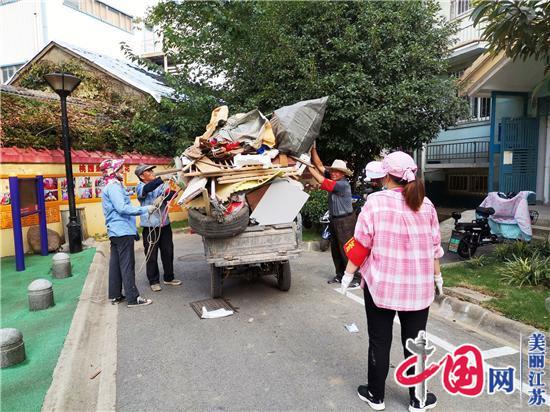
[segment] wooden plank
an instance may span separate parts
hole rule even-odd
[[[206,189],[202,189],[202,196],[205,203],[206,214],[207,216],[211,216],[211,207],[209,198],[208,193]]]

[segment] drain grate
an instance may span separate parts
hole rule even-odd
[[[236,308],[223,298],[212,298],[189,303],[192,308],[201,319],[203,305],[208,311],[218,310],[217,309],[223,308],[227,310],[232,310],[236,313],[238,312],[237,308]]]

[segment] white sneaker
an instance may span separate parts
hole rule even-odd
[[[158,284],[154,284],[150,286],[152,291],[157,292],[162,290],[161,286]]]
[[[182,284],[182,281],[177,279],[174,279],[170,281],[163,281],[163,283],[167,285],[178,286]]]

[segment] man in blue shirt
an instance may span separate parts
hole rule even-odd
[[[155,176],[152,171],[156,166],[141,164],[136,168],[135,173],[140,181],[136,189],[137,196],[142,206],[154,205],[155,211],[149,215],[141,217],[140,224],[143,229],[142,233],[144,249],[146,257],[146,272],[152,291],[161,291],[160,280],[160,274],[158,264],[158,256],[160,252],[164,272],[163,279],[164,285],[179,286],[182,282],[174,277],[173,261],[174,257],[174,249],[171,226],[169,221],[167,200],[175,194],[164,183],[161,178]]]
[[[114,305],[127,299],[128,307],[143,306],[151,304],[152,300],[141,297],[135,283],[135,266],[134,243],[138,237],[135,216],[140,215],[146,215],[154,210],[154,206],[144,207],[136,207],[131,205],[130,199],[122,183],[123,179],[120,170],[125,160],[121,159],[108,159],[100,163],[100,169],[103,173],[103,177],[105,185],[102,194],[102,206],[107,228],[108,235],[111,243],[109,267],[109,298]],[[126,298],[122,293],[122,286],[126,294]]]

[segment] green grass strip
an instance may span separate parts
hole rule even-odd
[[[22,332],[26,351],[27,359],[22,363],[0,370],[1,393],[0,402],[0,411],[40,411],[46,393],[52,381],[52,375],[69,328],[90,266],[95,253],[95,247],[71,255],[72,276],[65,279],[54,279],[51,274],[52,254],[45,256],[35,255],[25,256],[26,271],[16,272],[14,258],[5,258],[1,259],[0,295],[2,328],[17,328]],[[45,310],[32,312],[28,310],[27,286],[34,280],[41,278],[50,280],[53,285],[55,306]]]
[[[550,296],[550,290],[542,286],[537,287],[525,286],[520,287],[508,285],[500,279],[498,268],[502,266],[503,262],[493,261],[479,267],[466,263],[441,269],[446,287],[460,286],[475,290],[493,297],[490,301],[484,302],[483,306],[498,312],[508,318],[525,323],[546,331],[550,330],[550,315],[545,308],[545,298]]]

